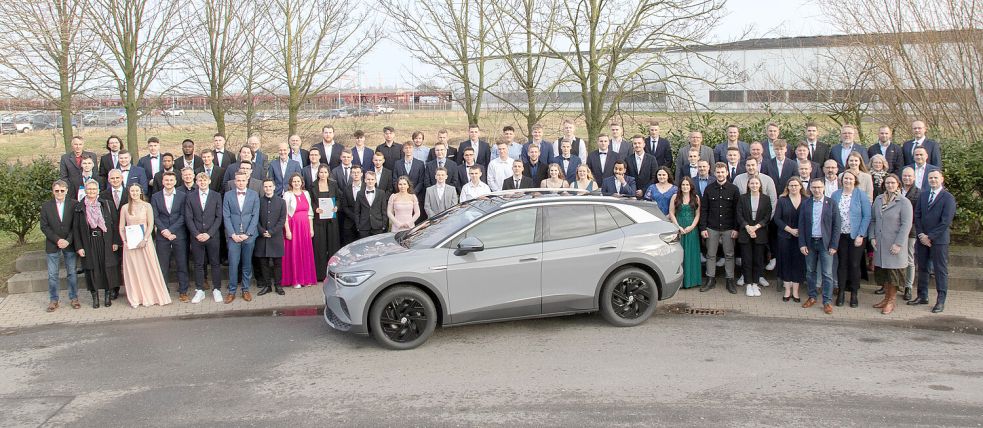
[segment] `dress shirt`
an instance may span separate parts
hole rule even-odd
[[[407,160],[404,157],[404,162],[403,160],[405,170],[407,173],[408,175],[412,169],[413,159]]]
[[[283,160],[280,160],[280,168],[281,172],[284,176],[283,178],[285,179],[289,178],[285,176],[289,159],[287,161]]]
[[[915,179],[914,183],[915,187],[920,188],[921,190],[927,163],[920,166],[919,167],[916,163],[914,168],[915,172]]]
[[[813,238],[822,238],[823,235],[821,225],[822,214],[822,210],[824,205],[824,199],[817,200],[813,197],[812,228],[811,234]]]
[[[64,212],[64,208],[65,204],[64,201],[60,202],[56,201],[56,210],[58,214],[59,218],[60,221],[64,221],[64,215],[63,217]]]
[[[429,153],[431,149],[428,147],[422,146],[414,146],[413,153],[413,158],[425,163],[427,160]]]
[[[205,209],[208,195],[208,191],[206,190],[204,191],[199,192],[199,199],[203,210]]]
[[[522,149],[523,144],[515,142],[509,143],[509,158],[517,160],[521,159]]]
[[[151,169],[152,169],[151,173],[154,177],[160,170],[160,161],[161,155],[159,154],[155,156],[151,156],[150,159]]]
[[[173,200],[175,191],[172,191],[168,194],[165,190],[163,198],[165,204],[165,208],[168,213],[172,213]]]
[[[460,198],[460,202],[464,202],[478,197],[486,194],[491,193],[489,186],[483,182],[479,181],[477,185],[470,181],[462,187],[462,190]]]
[[[710,176],[703,177],[697,176],[695,180],[699,194],[702,196],[705,190],[712,180]]]
[[[303,165],[304,161],[301,157],[301,153],[299,150],[295,151],[291,150],[290,154],[288,156],[290,160],[293,160],[298,162],[298,164]]]
[[[880,153],[881,151],[882,156],[888,157],[887,156],[887,152],[891,142],[889,141],[884,143],[879,143]]]
[[[912,152],[911,154],[913,158],[914,156],[914,152],[917,148],[922,146],[924,142],[925,138],[925,137],[919,139],[913,140],[912,149],[911,148]]]
[[[366,199],[370,207],[373,204],[375,195],[375,191],[373,190],[367,190],[365,193]]]
[[[601,172],[603,173],[604,171],[604,167],[606,163],[606,157],[608,153],[607,151],[601,152],[599,150],[599,156]]]
[[[636,163],[636,167],[640,169],[642,165],[642,162],[644,158],[644,154],[641,155],[635,154]]]
[[[117,168],[118,164],[118,152],[111,152],[112,166],[111,170]]]
[[[853,143],[848,146],[846,144],[842,144],[841,147],[841,158],[843,166],[846,167],[847,165],[848,157],[850,153],[851,151],[852,153]]]
[[[243,190],[241,191],[237,189],[236,191],[237,193],[237,200],[240,211],[242,211],[244,204],[246,192],[247,191]]]
[[[810,159],[812,159],[816,146],[817,142],[815,141],[806,141],[809,147],[809,155]]]
[[[446,186],[438,184],[439,185],[436,185],[437,198],[440,200],[444,199],[443,198],[444,192]]]
[[[729,171],[729,177],[732,179],[736,177],[737,173],[737,165],[728,165]]]
[[[826,197],[831,197],[834,192],[839,189],[837,178],[831,181],[824,178],[825,188],[824,193]]]
[[[698,166],[696,165],[691,164],[689,168],[689,176],[691,177],[695,177],[698,173]]]
[[[623,144],[624,140],[616,140],[612,138],[609,145],[609,150],[614,151],[612,152],[620,153],[621,151],[621,144]]]
[[[220,165],[223,163],[224,155],[224,151],[220,150],[216,150],[215,152],[216,164]]]
[[[512,179],[514,183],[514,189],[519,189],[520,187],[521,180],[522,176],[521,175],[518,177],[513,176]]]
[[[491,160],[487,168],[487,173],[488,187],[493,191],[498,191],[502,190],[504,180],[512,175],[511,167],[514,161],[510,158],[502,159],[499,157],[494,158],[496,159]]]
[[[446,158],[437,158],[436,160],[436,164],[438,168],[444,167],[446,164]]]

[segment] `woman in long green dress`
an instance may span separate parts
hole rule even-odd
[[[700,258],[700,244],[698,236],[698,228],[700,209],[700,199],[696,192],[692,179],[688,176],[683,178],[678,187],[679,191],[671,197],[669,214],[670,220],[680,229],[680,240],[684,253],[683,269],[684,275],[682,288],[691,288],[699,286],[702,280],[702,266]]]

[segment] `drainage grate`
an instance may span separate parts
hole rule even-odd
[[[698,315],[722,315],[726,312],[720,309],[702,308],[687,308],[680,311],[685,314]]]

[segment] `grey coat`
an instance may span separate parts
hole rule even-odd
[[[868,234],[869,238],[876,241],[873,261],[875,266],[887,269],[901,269],[908,267],[908,236],[913,223],[913,207],[907,198],[900,196],[896,198],[886,206],[882,206],[886,193],[876,197],[871,210],[872,216]],[[891,254],[890,249],[896,243],[901,249],[898,254]]]

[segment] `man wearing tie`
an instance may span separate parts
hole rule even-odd
[[[688,163],[676,168],[675,183],[681,183],[684,177],[689,177],[693,180],[698,175],[699,169],[698,165],[700,160],[699,154],[699,150],[692,148],[688,151],[679,153],[679,158],[683,160],[683,154],[687,154]]]
[[[532,180],[530,178],[523,175],[524,166],[522,160],[513,160],[512,165],[512,176],[503,180],[502,190],[509,190],[533,188]]]
[[[621,159],[620,153],[611,147],[609,137],[604,134],[598,135],[597,145],[598,149],[591,152],[587,157],[587,164],[592,174],[597,182],[603,183],[604,179],[614,175],[613,169],[614,163]],[[621,126],[613,124],[612,129],[616,126]],[[622,146],[628,146],[625,142]]]
[[[220,242],[222,238],[219,233],[223,222],[223,206],[220,194],[211,189],[211,181],[208,174],[203,172],[196,175],[198,190],[195,194],[187,194],[184,209],[185,224],[190,235],[190,247],[195,269],[195,278],[196,292],[190,302],[194,304],[200,303],[205,297],[204,286],[206,261],[210,266],[214,301],[218,303],[222,302],[221,285]]]
[[[239,278],[237,277],[240,265],[242,265],[242,299],[248,302],[253,300],[248,288],[253,275],[252,258],[258,228],[259,212],[259,197],[257,193],[247,187],[250,177],[248,172],[241,171],[235,175],[235,189],[226,193],[223,202],[223,219],[228,248],[229,270],[229,290],[223,301],[227,304],[232,303],[235,299]]]
[[[212,152],[214,159],[214,164],[224,170],[237,161],[235,155],[226,151],[226,139],[224,135],[220,133],[216,133],[213,137],[213,148]],[[220,182],[220,186],[225,184]]]
[[[355,209],[356,198],[363,186],[363,168],[358,165],[353,164],[351,171],[351,183],[347,186],[338,186],[338,196],[337,201],[339,218],[343,217],[348,220],[339,225],[341,245],[344,246],[354,241],[358,238],[358,219]]]
[[[389,194],[386,190],[387,186],[376,188],[376,175],[374,171],[369,171],[364,174],[365,185],[356,197],[355,210],[355,215],[358,220],[358,230],[360,239],[385,232],[388,228],[387,204]]]
[[[435,184],[427,188],[424,206],[424,209],[428,217],[432,217],[437,214],[444,211],[458,203],[458,196],[455,188],[447,182],[448,172],[446,168],[438,167],[435,173]]]
[[[121,139],[115,135],[111,135],[106,141],[106,147],[109,152],[105,154],[100,158],[99,163],[98,175],[105,182],[108,177],[110,170],[119,168],[118,155],[122,145]]]
[[[819,136],[818,125],[813,122],[806,122],[805,134],[806,138],[803,143],[809,148],[809,152],[808,159],[820,165],[829,158],[830,146],[818,140]]]
[[[671,168],[673,162],[672,157],[672,150],[669,142],[667,139],[660,137],[660,125],[658,121],[654,121],[649,124],[648,131],[650,132],[648,137],[644,139],[644,148],[645,152],[655,157],[656,165],[653,171],[661,167]],[[631,171],[631,166],[629,163],[629,175]]]
[[[59,267],[61,258],[64,257],[64,263],[67,276],[69,295],[72,307],[76,309],[82,307],[78,301],[77,288],[77,276],[76,255],[73,244],[73,231],[75,207],[76,202],[67,198],[68,184],[62,180],[57,180],[52,185],[53,198],[41,204],[40,229],[45,237],[45,245],[49,300],[47,312],[56,311],[59,305]]]
[[[123,186],[123,179],[120,170],[116,169],[111,169],[108,174],[108,188],[100,193],[100,199],[108,201],[112,210],[113,220],[113,224],[119,224],[120,208],[129,202],[129,194]],[[114,287],[110,294],[111,300],[118,299],[119,287]],[[122,247],[120,247],[116,253],[117,260],[122,260]],[[118,274],[122,277],[122,271]]]
[[[162,164],[163,162],[162,156],[159,150],[160,148],[160,140],[156,137],[150,137],[147,141],[148,154],[138,160],[137,166],[139,166],[144,169],[148,182],[153,182],[154,178],[163,168]],[[151,189],[152,192],[160,189]]]
[[[746,172],[744,162],[741,161],[742,157],[738,148],[731,149],[728,149],[726,153],[726,165],[728,173],[728,181],[733,182],[736,177]]]
[[[931,313],[940,313],[944,311],[947,293],[948,275],[948,264],[950,237],[950,228],[957,208],[954,196],[943,187],[944,178],[940,170],[935,170],[928,173],[928,191],[922,190],[914,212],[914,224],[916,235],[915,255],[917,270],[917,298],[908,301],[907,305],[919,305],[928,304],[929,263],[933,267],[937,293],[937,299]]]
[[[275,187],[274,193],[278,196],[282,196],[286,183],[286,179],[294,174],[302,174],[302,166],[297,162],[290,158],[290,148],[288,143],[284,142],[278,145],[278,159],[270,162],[268,173],[268,177],[273,180]]]
[[[924,147],[917,147],[914,152],[914,163],[908,166],[914,170],[915,176],[915,186],[923,192],[928,185],[929,173],[940,170],[939,168],[928,163],[928,150]]]
[[[627,167],[626,161],[621,160],[617,160],[613,167],[613,175],[604,179],[602,183],[602,194],[606,196],[616,195],[620,195],[633,198],[636,194],[636,187],[634,178],[626,175]]]
[[[120,169],[124,188],[128,189],[131,184],[139,184],[143,193],[147,194],[147,180],[145,172],[141,167],[131,165],[131,156],[126,149],[120,149],[119,156]]]
[[[330,179],[335,182],[340,187],[350,186],[352,178],[351,173],[353,165],[351,152],[346,151],[341,154],[339,165],[330,171]]]
[[[215,155],[211,150],[205,150],[201,152],[200,156],[202,160],[202,171],[209,177],[210,189],[216,192],[222,191],[222,178],[224,175],[224,169],[218,166],[214,163]],[[196,175],[196,183],[197,181],[197,173]]]
[[[942,165],[940,146],[937,142],[926,138],[927,129],[925,123],[921,120],[912,122],[912,127],[913,139],[904,143],[903,150],[904,161],[905,165],[911,165],[914,161],[914,150],[919,147],[924,147],[928,154],[927,163],[932,165],[941,169]]]
[[[627,175],[633,178],[635,182],[635,197],[642,200],[643,191],[653,182],[657,168],[657,161],[655,156],[646,152],[646,142],[645,138],[639,135],[634,135],[632,140],[634,151],[626,160],[627,171]]]
[[[156,251],[165,280],[170,267],[170,262],[172,255],[176,263],[179,288],[179,300],[184,303],[191,301],[187,295],[188,285],[187,231],[184,218],[185,194],[181,192],[177,192],[175,187],[177,179],[176,174],[170,170],[163,173],[162,182],[163,188],[151,197],[151,205],[154,216],[154,225],[156,229],[155,242]]]
[[[71,142],[72,152],[62,155],[59,164],[60,180],[64,181],[69,188],[68,192],[73,200],[78,192],[78,187],[72,188],[73,183],[82,183],[82,160],[86,158],[91,159],[94,165],[97,160],[97,156],[91,152],[84,151],[84,139],[79,136],[74,136]]]
[[[452,160],[448,159],[447,154],[447,147],[444,142],[438,141],[434,146],[433,150],[434,158],[426,163],[425,174],[426,172],[426,187],[433,186],[436,182],[436,171],[441,168],[445,169],[445,174],[448,171],[456,171],[458,165]],[[448,178],[452,179],[447,183],[454,187],[455,183],[454,177],[448,174]]]

